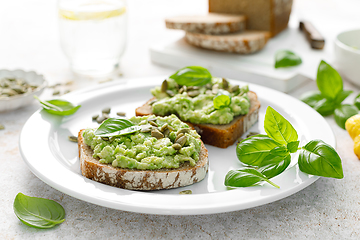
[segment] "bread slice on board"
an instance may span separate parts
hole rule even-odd
[[[166,27],[170,29],[179,29],[184,30],[190,32],[194,32],[208,34],[220,34],[236,32],[244,31],[246,27],[246,17],[243,15],[226,14],[216,13],[210,13],[206,15],[192,16],[181,16],[173,17],[165,19]]]
[[[187,42],[195,46],[207,49],[219,51],[230,52],[244,54],[248,54],[256,52],[262,49],[265,45],[270,36],[269,32],[263,31],[254,31],[250,30],[245,32],[227,34],[217,35],[209,35],[198,33],[186,32],[185,38]]]
[[[135,190],[155,190],[175,188],[185,186],[201,181],[207,174],[209,162],[208,161],[208,152],[203,143],[202,143],[198,161],[195,166],[190,166],[187,162],[182,164],[180,168],[174,169],[146,170],[126,169],[114,167],[110,164],[101,164],[98,159],[93,158],[93,151],[89,146],[85,144],[83,136],[84,129],[78,133],[78,146],[81,171],[83,176],[98,182],[121,188]]]
[[[235,117],[229,124],[220,125],[208,124],[195,124],[188,122],[186,122],[189,126],[194,128],[201,136],[202,141],[207,144],[222,148],[226,148],[231,145],[235,143],[250,127],[258,121],[258,118],[260,106],[256,93],[250,91],[248,94],[250,101],[250,109],[248,114]],[[155,98],[152,98],[146,103],[142,106],[137,108],[135,112],[137,116],[141,116],[153,114],[151,105],[149,103]]]

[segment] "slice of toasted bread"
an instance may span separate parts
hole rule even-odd
[[[175,169],[146,170],[128,169],[114,167],[110,164],[101,164],[98,159],[93,158],[93,151],[89,146],[85,144],[83,136],[84,129],[78,133],[78,145],[81,171],[83,176],[98,182],[121,188],[135,190],[156,190],[176,188],[193,184],[204,179],[208,171],[208,152],[203,143],[202,143],[198,161],[195,166],[190,166],[187,162],[182,164],[179,168]]]
[[[194,32],[208,34],[222,34],[243,31],[245,30],[246,21],[246,17],[243,15],[226,14],[218,13],[210,13],[206,15],[190,16],[182,16],[172,17],[165,19],[166,27],[170,29],[181,29],[190,32]]]
[[[250,101],[250,109],[248,114],[235,117],[229,124],[220,125],[208,124],[194,124],[189,122],[185,122],[190,126],[197,130],[197,131],[201,136],[202,141],[207,144],[222,148],[226,148],[231,145],[245,133],[253,124],[257,122],[259,113],[260,103],[257,98],[257,94],[251,91],[248,94]],[[142,106],[137,108],[135,112],[137,116],[141,116],[153,114],[151,105],[149,103],[156,98],[152,98],[146,103]]]
[[[270,36],[270,33],[265,31],[259,31],[250,30],[242,32],[218,35],[209,35],[198,33],[186,32],[185,38],[188,43],[195,46],[207,49],[226,52],[230,52],[244,54],[248,54],[256,52],[262,49],[265,45]]]

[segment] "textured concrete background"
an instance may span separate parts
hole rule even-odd
[[[340,180],[322,178],[303,190],[282,200],[247,210],[219,214],[192,216],[163,216],[132,213],[105,208],[75,199],[56,190],[47,185],[30,172],[20,156],[18,145],[19,134],[23,125],[33,112],[39,108],[35,103],[29,107],[6,113],[0,113],[0,121],[7,129],[0,131],[0,222],[0,239],[360,239],[360,181],[358,176],[360,172],[360,162],[353,153],[353,143],[347,133],[336,125],[332,117],[326,118],[337,138],[337,150],[343,160],[344,179]],[[56,20],[56,2],[41,0],[31,1],[15,0],[0,2],[0,30],[3,34],[0,43],[0,68],[20,68],[35,70],[44,74],[50,83],[67,82],[71,77],[66,61],[59,47]],[[171,74],[173,70],[160,67],[150,63],[147,50],[150,43],[156,41],[160,37],[151,33],[163,30],[162,20],[164,16],[173,15],[177,12],[198,12],[206,10],[206,1],[180,1],[158,0],[154,1],[132,0],[129,3],[131,28],[129,32],[129,45],[122,62],[123,77],[139,77]],[[33,196],[52,199],[60,203],[66,210],[66,221],[53,229],[44,230],[31,228],[21,223],[14,214],[12,207],[14,198],[18,192]],[[316,89],[315,83],[311,82],[291,94],[295,97],[310,89]],[[315,7],[306,7],[309,1],[297,1],[295,5],[313,14],[317,11]],[[312,1],[323,5],[325,10],[338,5],[339,1],[319,1]],[[346,83],[345,88],[359,92],[359,88]],[[151,24],[155,29],[145,28],[146,24]],[[157,6],[169,9],[166,13]],[[205,6],[197,9],[188,6]],[[50,89],[45,94],[51,94]]]

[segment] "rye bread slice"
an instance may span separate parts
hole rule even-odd
[[[202,141],[207,144],[222,148],[226,148],[231,145],[235,143],[250,127],[258,121],[259,112],[260,106],[256,93],[249,91],[248,94],[250,101],[250,109],[248,114],[235,117],[229,124],[220,125],[208,124],[195,124],[190,122],[186,122],[189,126],[194,128],[201,136]],[[151,105],[149,103],[156,98],[152,98],[142,106],[135,109],[136,116],[141,116],[153,114]]]
[[[190,166],[187,162],[182,164],[180,168],[174,169],[144,170],[118,168],[108,164],[101,164],[98,159],[93,158],[93,151],[89,146],[85,144],[83,136],[84,129],[78,133],[78,146],[81,171],[83,176],[92,180],[112,186],[126,189],[137,190],[155,190],[168,189],[187,186],[200,181],[203,180],[207,173],[209,164],[208,159],[208,152],[203,143],[201,143],[201,149],[198,160],[195,166]]]
[[[170,29],[179,29],[184,30],[190,32],[202,33],[207,34],[224,34],[228,33],[244,31],[246,28],[246,17],[243,15],[226,14],[216,13],[210,13],[206,15],[192,16],[181,16],[173,17],[165,19],[166,27]]]
[[[244,32],[227,34],[217,35],[209,35],[198,33],[186,32],[185,37],[186,41],[192,45],[202,48],[213,50],[226,52],[230,52],[244,54],[248,54],[256,52],[262,49],[266,44],[270,36],[269,32],[263,31],[255,31],[249,30]]]

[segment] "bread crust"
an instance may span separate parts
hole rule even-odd
[[[194,128],[201,136],[202,141],[207,144],[222,148],[226,148],[230,146],[236,142],[250,127],[258,121],[259,111],[261,105],[259,101],[255,92],[249,91],[248,94],[250,101],[250,108],[248,114],[235,117],[229,124],[220,125],[208,124],[197,124],[186,122],[189,126]],[[143,116],[153,114],[150,102],[156,98],[152,98],[142,106],[135,109],[136,116]]]
[[[182,164],[180,168],[174,169],[145,170],[131,169],[127,169],[114,167],[110,164],[101,164],[98,159],[93,158],[93,150],[84,142],[83,133],[84,129],[81,129],[78,135],[78,146],[81,172],[83,176],[92,180],[112,186],[126,189],[137,190],[156,190],[176,188],[190,185],[204,179],[208,171],[209,162],[208,159],[208,152],[202,141],[201,144],[201,149],[198,160],[195,166],[190,166],[187,162]]]

